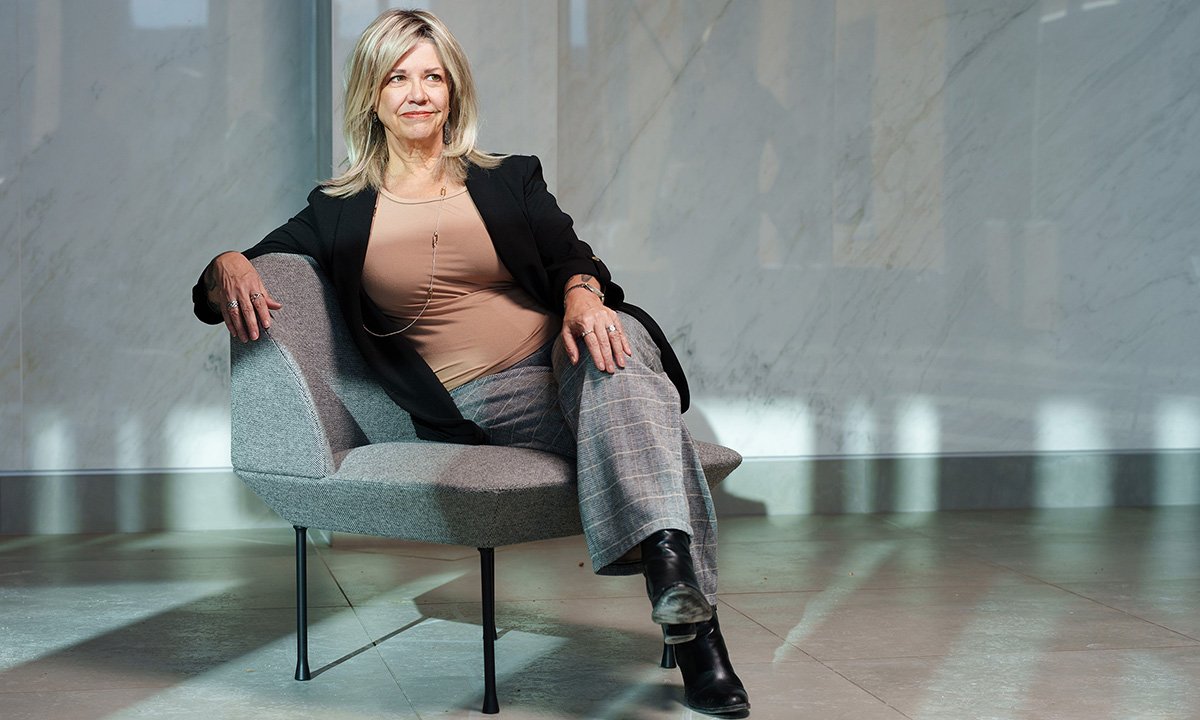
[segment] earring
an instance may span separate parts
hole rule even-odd
[[[443,145],[449,145],[451,141],[451,130],[448,124],[443,126],[442,136],[443,134]]]
[[[370,114],[371,116],[371,122],[373,123],[377,123],[379,122],[377,112],[373,109]]]

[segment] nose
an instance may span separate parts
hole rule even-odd
[[[411,101],[416,104],[423,104],[427,101],[428,96],[423,86],[423,80],[419,78],[411,83],[409,96]]]

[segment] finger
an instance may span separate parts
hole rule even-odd
[[[600,341],[596,339],[596,335],[594,331],[590,330],[584,330],[581,336],[588,349],[588,354],[592,356],[592,361],[596,365],[596,370],[605,371],[604,356],[600,352]]]
[[[625,366],[625,350],[622,332],[620,327],[614,318],[606,327],[605,331],[611,346],[611,351],[617,366],[623,369]]]
[[[563,328],[560,334],[562,338],[563,344],[569,359],[573,365],[577,364],[579,352],[574,335],[568,326],[564,323]]]
[[[600,346],[601,354],[605,362],[604,368],[607,372],[611,373],[615,372],[618,366],[615,360],[611,337],[607,330],[607,326],[600,326],[596,332],[597,340]]]
[[[248,295],[240,300],[239,305],[246,332],[250,340],[257,340],[259,336],[259,319],[253,303]]]
[[[625,333],[622,322],[618,318],[613,321],[617,328],[617,335],[620,339],[623,350],[626,356],[633,357],[632,349],[629,343],[627,334]]]
[[[237,336],[229,311],[222,306],[221,314],[228,332],[233,337]]]
[[[587,336],[582,339],[586,343],[598,370],[610,373],[617,371],[617,366],[612,360],[612,347],[608,342],[608,336],[602,327],[599,331],[587,330]]]
[[[600,352],[604,353],[605,367],[608,372],[617,372],[617,367],[625,367],[625,359],[617,361],[617,347],[613,345],[612,335],[608,334],[608,328],[605,326],[595,333],[600,336]]]
[[[259,321],[263,329],[269,329],[271,325],[271,316],[269,311],[273,303],[278,308],[281,304],[271,299],[264,290],[257,292],[251,292],[250,297]]]
[[[228,301],[223,307],[223,312],[227,318],[227,322],[231,328],[232,334],[240,341],[244,343],[248,341],[248,337],[245,331],[242,315],[238,306],[230,307]]]

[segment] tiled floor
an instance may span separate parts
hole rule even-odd
[[[875,516],[733,518],[722,521],[722,620],[738,671],[751,691],[754,718],[888,720],[1200,718],[1200,507],[1154,509],[969,512]],[[295,683],[291,530],[249,532],[0,538],[0,716],[3,720],[98,718],[370,719],[476,717],[482,692],[477,553],[471,549],[391,543],[343,536],[310,552],[311,683]],[[592,576],[580,538],[503,548],[497,552],[501,718],[698,718],[682,707],[679,674],[657,667],[660,647],[639,579]]]

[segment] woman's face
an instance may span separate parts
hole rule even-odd
[[[434,45],[427,41],[422,41],[401,57],[386,78],[379,97],[376,112],[389,137],[389,141],[411,146],[441,144],[443,127],[449,114],[450,91],[447,76]]]

